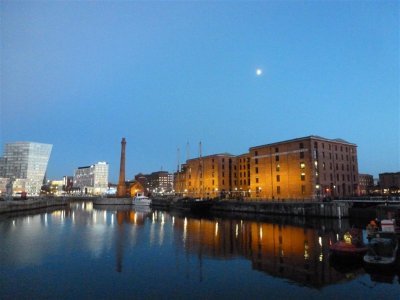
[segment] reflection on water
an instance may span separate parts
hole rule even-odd
[[[70,263],[79,265],[83,262],[92,261],[106,268],[106,272],[127,273],[132,277],[139,263],[142,276],[154,277],[154,269],[159,270],[159,266],[165,265],[174,266],[165,271],[166,280],[181,280],[182,264],[195,269],[197,283],[206,282],[203,267],[212,261],[234,261],[239,259],[250,264],[251,268],[268,276],[263,278],[282,278],[298,285],[319,288],[337,283],[350,282],[360,277],[366,291],[372,283],[378,282],[382,272],[377,274],[367,270],[371,275],[367,281],[362,263],[346,264],[339,264],[329,259],[329,245],[337,241],[349,227],[348,220],[311,221],[287,219],[255,221],[238,218],[212,217],[203,217],[174,214],[163,211],[153,211],[147,208],[135,210],[130,207],[95,207],[90,203],[72,203],[70,208],[45,212],[26,216],[3,216],[0,220],[0,265],[9,271],[48,264],[50,259],[68,259]],[[383,280],[395,289],[399,289],[398,274],[396,269],[390,276],[386,276]],[[197,261],[194,267],[188,257]],[[249,281],[256,274],[248,273]],[[250,271],[234,270],[245,274]]]

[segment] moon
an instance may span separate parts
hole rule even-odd
[[[262,69],[258,68],[257,70],[256,68],[256,75],[258,76],[262,75]]]

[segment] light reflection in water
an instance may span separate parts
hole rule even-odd
[[[308,249],[309,251],[308,242],[307,240],[305,241],[304,242],[304,259],[307,260],[309,259],[309,256]]]
[[[116,258],[117,270],[124,273],[124,262],[128,253],[127,248],[142,245],[166,247],[170,244],[168,239],[173,238],[173,246],[195,256],[229,259],[236,257],[241,257],[250,261],[253,268],[273,275],[286,277],[298,282],[311,281],[318,285],[323,278],[338,279],[338,275],[329,268],[328,255],[330,241],[339,239],[339,234],[332,229],[324,230],[272,223],[242,220],[193,218],[177,216],[161,211],[138,212],[131,209],[124,211],[94,209],[89,205],[78,205],[69,210],[57,210],[50,214],[45,213],[41,217],[22,217],[10,220],[12,227],[16,227],[16,233],[2,229],[1,235],[10,237],[0,241],[10,250],[4,252],[9,256],[8,260],[21,265],[29,263],[37,264],[51,254],[49,251],[59,251],[63,241],[80,248],[73,251],[90,251],[96,259],[102,257],[111,251],[117,251],[111,254]],[[79,227],[81,237],[78,244],[73,242],[78,231],[69,231],[64,228],[73,223]],[[28,235],[34,247],[28,254],[23,246],[29,240]],[[57,221],[64,220],[65,225],[62,232]],[[326,276],[321,276],[322,269],[333,273]],[[49,247],[46,239],[53,243],[53,247]],[[169,235],[170,230],[179,234]],[[87,226],[92,224],[97,226]]]
[[[183,235],[183,242],[186,242],[187,230],[187,219],[185,216],[184,220]]]

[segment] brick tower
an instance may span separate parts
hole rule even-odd
[[[125,176],[125,152],[126,142],[125,138],[122,138],[121,145],[121,151],[120,168],[119,181],[117,189],[117,197],[126,197],[126,193]]]

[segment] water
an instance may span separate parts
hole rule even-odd
[[[135,211],[130,208],[94,208],[91,203],[72,203],[70,208],[34,212],[20,216],[0,215],[0,299],[85,298],[119,299],[126,298],[161,298],[219,299],[223,298],[244,299],[339,299],[343,298],[362,299],[400,299],[399,269],[388,271],[366,271],[361,263],[339,264],[329,259],[329,243],[335,242],[339,236],[351,226],[347,220],[313,220],[306,222],[301,219],[285,218],[252,220],[242,216],[216,216],[208,217],[190,216],[175,212],[153,211]]]

